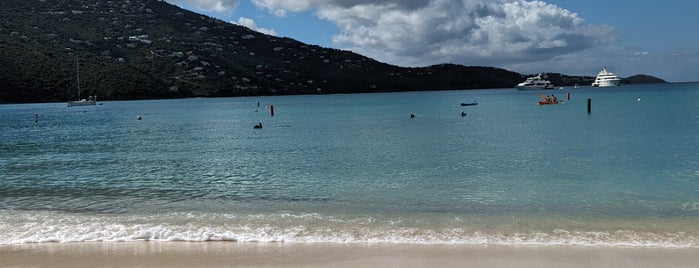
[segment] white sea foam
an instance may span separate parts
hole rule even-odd
[[[420,226],[397,226],[390,224],[375,224],[379,220],[355,219],[347,221],[337,217],[324,216],[316,214],[290,214],[238,216],[202,214],[172,214],[157,216],[113,216],[61,215],[49,213],[34,215],[27,213],[9,215],[0,213],[0,229],[7,230],[0,235],[0,244],[67,242],[177,241],[197,242],[218,241],[247,242],[290,242],[371,243],[463,244],[540,245],[569,245],[682,248],[699,247],[699,237],[696,232],[657,232],[624,230],[606,231],[576,231],[561,229],[554,229],[550,231],[518,230],[500,231],[487,231],[470,228],[451,227],[436,229]],[[294,219],[286,222],[278,222],[279,218]]]

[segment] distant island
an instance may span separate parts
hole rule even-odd
[[[70,0],[54,1],[5,0],[0,7],[0,81],[0,103],[59,102],[77,98],[76,62],[79,58],[81,96],[97,95],[100,100],[120,100],[166,98],[351,93],[496,88],[510,88],[530,76],[498,68],[491,67],[445,64],[416,68],[393,66],[352,52],[305,44],[292,39],[270,36],[236,25],[185,10],[161,0],[99,1]],[[593,81],[595,77],[548,74],[548,79],[557,86],[585,85]],[[661,79],[644,75],[627,78],[628,83],[660,83]]]
[[[659,78],[648,75],[639,74],[624,79],[624,82],[628,84],[653,84],[662,83],[666,83],[668,82],[664,80]]]

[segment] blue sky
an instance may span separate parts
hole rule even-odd
[[[689,0],[664,1],[626,0],[555,0],[539,1],[517,0],[303,0],[165,0],[181,7],[273,35],[292,38],[306,43],[352,51],[388,63],[403,66],[425,66],[442,63],[453,63],[471,66],[493,66],[527,74],[546,72],[594,76],[605,66],[623,77],[639,74],[650,74],[672,82],[699,81],[699,31],[694,27],[699,26],[699,1]]]

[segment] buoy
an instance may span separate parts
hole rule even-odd
[[[142,118],[139,114],[139,116],[137,116],[137,120],[142,120]]]
[[[253,126],[255,127],[252,128],[257,129],[261,129],[262,127],[261,121],[260,123],[259,123]]]
[[[639,98],[638,97],[637,102],[641,102],[642,100],[643,99]]]
[[[270,113],[273,118],[274,116],[274,106],[272,105],[270,105]]]
[[[35,123],[38,123],[39,119],[39,115],[37,114],[35,114]]]
[[[464,117],[468,114],[464,111],[462,111],[461,114],[462,117]]]
[[[568,92],[567,95],[567,100],[570,100],[570,92]]]
[[[412,113],[410,113],[410,118],[414,118],[416,116]]]
[[[592,99],[588,98],[587,105],[587,112],[590,113],[591,113],[591,100]]]

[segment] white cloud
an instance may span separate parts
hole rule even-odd
[[[274,36],[278,36],[278,35],[275,30],[272,29],[260,28],[257,26],[253,19],[248,18],[244,17],[240,17],[237,22],[232,22],[239,25],[247,27],[251,29],[265,34]]]
[[[313,2],[318,2],[313,0],[297,0],[293,1],[285,0],[251,0],[253,4],[259,7],[266,9],[271,13],[278,17],[285,17],[288,12],[297,12],[309,9],[312,6]]]
[[[336,24],[341,32],[332,38],[335,45],[393,64],[412,66],[419,66],[447,62],[469,65],[481,65],[498,66],[535,61],[547,61],[553,57],[578,52],[609,41],[614,32],[612,27],[585,24],[584,20],[575,13],[541,1],[509,0],[409,0],[405,1],[347,0],[302,0],[296,1],[274,0],[253,0],[254,4],[278,16],[284,16],[290,12],[313,10],[318,17]]]
[[[228,12],[234,10],[237,6],[240,0],[165,0],[171,4],[180,5],[185,5],[197,10],[204,11],[224,12]]]

